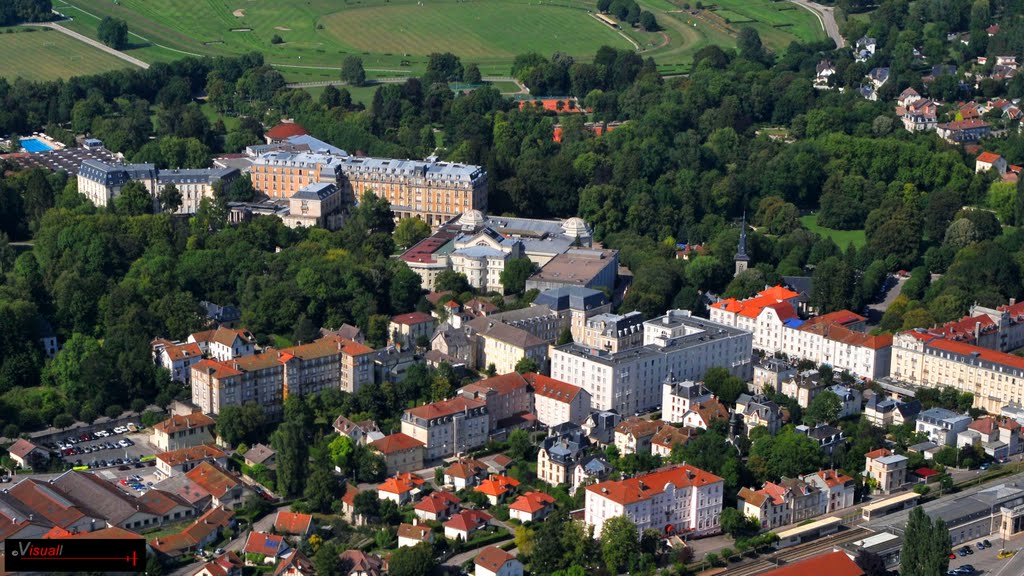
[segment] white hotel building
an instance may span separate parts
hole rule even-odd
[[[717,533],[721,531],[719,520],[723,505],[724,479],[689,465],[679,465],[657,470],[647,474],[624,480],[603,482],[586,487],[585,503],[585,523],[594,528],[594,537],[600,537],[604,523],[611,518],[625,515],[636,524],[639,532],[652,528],[664,534],[685,533],[695,536]]]
[[[584,389],[591,394],[592,410],[615,410],[624,415],[659,408],[662,402],[662,384],[670,374],[680,379],[701,380],[708,368],[719,366],[727,368],[732,374],[747,380],[751,378],[752,336],[750,332],[696,317],[686,310],[671,310],[665,315],[644,323],[644,345],[613,353],[573,343],[551,349],[551,377]]]

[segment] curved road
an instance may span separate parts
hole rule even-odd
[[[818,17],[823,29],[830,38],[832,38],[838,48],[843,48],[846,44],[845,40],[840,33],[838,25],[835,18],[833,7],[825,6],[809,0],[789,0],[794,3],[812,12]]]
[[[49,22],[43,23],[35,23],[25,24],[26,26],[43,27],[50,28],[67,35],[75,39],[93,46],[118,58],[144,69],[148,69],[150,65],[143,61],[106,45],[81,34],[73,31],[58,24]]]

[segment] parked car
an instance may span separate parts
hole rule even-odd
[[[968,564],[964,564],[956,569],[957,574],[963,576],[972,576],[976,571],[972,565]]]
[[[984,541],[983,539],[983,544],[984,544],[986,548],[988,548],[992,546],[991,542],[989,540],[985,539]]]
[[[139,427],[135,424],[134,423],[130,423],[126,426],[128,430],[128,431],[134,433],[139,431]]]
[[[129,430],[124,426],[118,426],[113,429],[115,434],[122,434],[127,432]]]

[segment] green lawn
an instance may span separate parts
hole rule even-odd
[[[822,236],[831,238],[841,249],[845,249],[851,242],[855,247],[860,248],[864,246],[866,241],[864,230],[849,230],[851,231],[838,230],[822,227],[817,224],[818,214],[811,214],[800,218],[801,223],[810,231],[818,234]]]
[[[19,77],[35,81],[52,80],[74,76],[100,73],[133,66],[129,63],[93,47],[73,39],[64,34],[47,29],[34,29],[18,28],[16,33],[0,33],[0,77],[11,79]]]

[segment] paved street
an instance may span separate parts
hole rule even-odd
[[[36,27],[46,27],[67,35],[75,39],[85,43],[141,68],[148,69],[150,65],[145,62],[90,38],[55,23],[31,23],[25,25]]]
[[[826,6],[807,0],[791,0],[791,1],[812,12],[818,17],[823,29],[830,38],[832,38],[838,48],[843,48],[846,44],[845,40],[839,32],[839,28],[834,15],[834,8]]]

